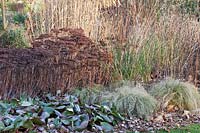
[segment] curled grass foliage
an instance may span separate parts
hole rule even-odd
[[[114,108],[121,113],[126,114],[130,116],[135,116],[139,117],[146,118],[152,114],[156,108],[157,106],[157,101],[151,96],[150,96],[142,86],[138,84],[136,85],[130,82],[127,82],[114,89],[109,90],[103,89],[99,90],[91,89],[87,89],[77,90],[73,92],[73,95],[77,96],[80,100],[82,104],[85,103],[94,104],[94,103],[103,105],[107,105],[112,108]]]
[[[160,103],[159,102],[161,109],[167,108],[166,107],[169,105],[174,105],[178,107],[180,108],[178,109],[190,110],[194,110],[200,107],[200,96],[195,87],[195,86],[187,82],[181,82],[181,81],[168,78],[169,79],[164,80],[157,84],[153,86],[151,92],[150,92]]]
[[[110,93],[110,95],[104,95],[104,99],[110,99],[112,96],[112,100],[110,100],[110,101],[114,107],[115,106],[116,108],[119,112],[128,114],[130,116],[136,116],[145,118],[149,116],[153,113],[156,108],[157,102],[153,97],[149,95],[143,87],[144,86],[139,85],[139,84],[135,86],[136,85],[131,84],[127,84],[123,86],[118,88],[117,87],[114,93]]]

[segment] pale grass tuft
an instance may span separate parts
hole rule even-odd
[[[157,84],[153,86],[152,91],[150,92],[159,102],[161,109],[164,109],[172,105],[177,106],[179,109],[184,110],[195,110],[200,107],[200,95],[197,91],[194,85],[191,84],[187,82],[182,82],[178,80],[174,80],[174,79],[169,78],[165,80],[164,80]]]
[[[116,107],[116,109],[122,113],[125,113],[129,115],[130,116],[136,116],[146,118],[151,115],[155,110],[157,106],[157,102],[153,97],[148,94],[142,85],[138,84],[134,85],[129,83],[115,89],[115,92],[110,93],[110,95],[104,95],[104,98],[102,99],[113,99],[111,100],[110,100],[110,104],[111,104]]]
[[[113,108],[114,108],[121,113],[126,114],[130,116],[135,116],[145,118],[152,115],[152,114],[155,110],[157,106],[157,102],[153,97],[149,95],[143,87],[143,86],[139,84],[135,85],[130,82],[126,82],[128,83],[122,83],[124,84],[120,87],[115,88],[108,91],[107,89],[87,89],[77,90],[73,92],[73,95],[77,96],[80,100],[82,104],[96,104],[94,103],[107,105]]]

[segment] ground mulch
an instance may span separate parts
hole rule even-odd
[[[190,114],[186,115],[179,113],[167,113],[169,114],[159,115],[154,118],[156,119],[146,120],[140,118],[134,117],[129,118],[127,121],[124,121],[115,128],[115,131],[120,132],[130,131],[139,132],[144,132],[157,131],[162,130],[169,131],[172,129],[184,127],[193,124],[200,124],[200,115],[198,114]]]

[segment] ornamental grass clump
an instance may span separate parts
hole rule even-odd
[[[130,83],[122,83],[124,84],[119,87],[114,88],[107,90],[109,89],[87,89],[77,90],[73,92],[73,95],[77,96],[81,102],[83,105],[83,103],[88,104],[95,104],[106,105],[110,107],[110,108],[114,108],[119,112],[125,115],[131,116],[135,116],[143,118],[147,118],[147,117],[152,115],[152,114],[156,109],[157,105],[157,101],[151,96],[147,93],[145,89],[140,85],[134,85]]]
[[[161,109],[165,109],[169,107],[170,106],[178,107],[178,109],[183,110],[195,110],[200,107],[200,95],[196,89],[195,86],[187,82],[182,82],[178,80],[170,79],[166,79],[157,84],[153,86],[151,92],[150,92],[159,102]]]
[[[140,84],[136,85],[127,84],[115,89],[115,92],[111,92],[110,95],[104,95],[104,100],[105,98],[109,99],[111,104],[115,107],[119,112],[124,113],[130,116],[135,116],[145,118],[152,115],[152,114],[155,110],[157,106],[157,102],[153,97],[149,95],[143,87],[144,86],[138,85]],[[110,100],[111,98],[113,100]]]

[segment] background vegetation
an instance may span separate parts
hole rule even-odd
[[[0,131],[17,131],[21,129],[26,130],[30,129],[42,123],[48,131],[51,123],[56,128],[67,126],[73,131],[94,127],[104,131],[111,131],[119,119],[124,120],[118,112],[126,116],[134,116],[142,118],[147,118],[152,115],[156,111],[162,111],[172,106],[177,107],[181,110],[194,110],[199,108],[200,95],[197,90],[200,84],[200,34],[200,1],[196,0],[96,0],[72,0],[25,0],[21,3],[14,0],[6,1],[6,17],[8,25],[6,29],[2,29],[2,17],[0,17],[0,47],[7,48],[23,48],[30,47],[31,41],[43,33],[48,33],[55,28],[83,28],[84,32],[96,43],[101,44],[112,52],[113,56],[112,83],[120,83],[117,85],[110,84],[110,88],[106,88],[76,89],[72,92],[73,97],[76,101],[70,101],[71,97],[64,100],[69,104],[66,106],[62,99],[52,99],[49,97],[46,99],[49,103],[39,100],[32,100],[28,101],[12,99],[11,101],[0,102],[1,115],[5,118],[0,124]],[[152,83],[152,81],[161,81],[152,86],[146,88],[145,83]],[[179,80],[170,79],[162,80],[169,76]],[[36,109],[31,115],[32,108]],[[6,115],[11,115],[11,118],[7,118]],[[33,101],[36,104],[37,108],[33,105]],[[21,108],[27,108],[25,112]],[[150,94],[147,91],[150,88]],[[70,118],[69,122],[66,118]]]
[[[152,91],[149,93],[152,95],[157,99],[160,103],[161,110],[168,108],[170,105],[176,107],[177,107],[181,110],[195,110],[199,108],[200,104],[200,96],[195,87],[191,84],[186,82],[182,82],[178,80],[168,79],[165,80],[153,86]]]
[[[35,0],[33,1],[25,1],[22,7],[17,5],[16,1],[10,1],[7,3],[7,17],[10,22],[19,25],[25,26],[26,32],[26,37],[29,41],[43,33],[48,33],[53,28],[60,28],[64,27],[77,28],[83,28],[87,36],[98,42],[99,41],[109,46],[114,53],[115,58],[113,80],[137,80],[146,82],[151,80],[152,72],[161,77],[169,76],[177,78],[182,78],[187,79],[189,75],[192,76],[196,86],[198,84],[199,68],[199,41],[200,23],[198,22],[199,18],[199,4],[197,0],[161,0],[139,1],[129,0],[125,1],[117,0],[103,0],[91,1],[77,0],[72,2],[71,0],[61,0],[57,1],[51,0]],[[25,38],[22,35],[21,38]],[[16,45],[21,46],[21,44]]]

